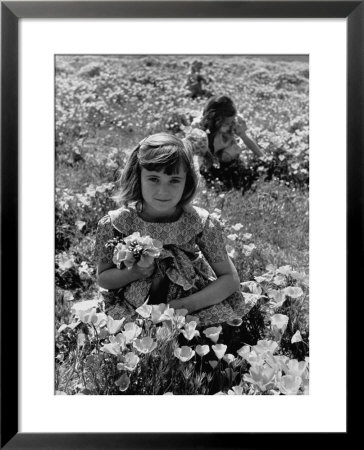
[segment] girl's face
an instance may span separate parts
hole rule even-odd
[[[168,175],[162,171],[150,171],[144,168],[141,169],[141,185],[142,197],[145,204],[145,210],[147,214],[153,217],[167,217],[175,212],[176,208],[182,197],[186,181],[186,177],[187,173],[181,163],[178,172],[170,175]]]
[[[226,133],[231,131],[233,124],[234,124],[235,116],[225,117],[221,125],[220,130],[222,133]]]

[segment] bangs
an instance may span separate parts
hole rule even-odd
[[[149,171],[163,172],[169,175],[175,174],[179,172],[181,165],[186,171],[188,166],[188,162],[181,148],[181,151],[177,146],[173,145],[165,145],[163,146],[153,147],[148,150],[147,154],[140,155],[139,160],[140,166],[145,169]]]

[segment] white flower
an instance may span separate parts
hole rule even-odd
[[[181,330],[181,332],[189,342],[191,340],[196,336],[200,336],[199,330],[198,332],[196,329],[197,323],[194,321],[190,321],[192,322],[186,323],[185,323],[184,327],[186,328],[183,330]]]
[[[282,376],[278,384],[279,390],[280,390],[282,394],[289,395],[295,395],[297,394],[299,389],[302,382],[302,381],[301,377],[297,376],[289,375],[284,375],[286,376]]]
[[[173,334],[173,332],[171,328],[167,324],[167,322],[165,322],[164,321],[163,326],[157,328],[156,335],[157,340],[160,341],[165,341],[169,339]]]
[[[229,353],[230,354],[226,354],[223,356],[223,360],[227,362],[229,364],[230,364],[235,361],[235,357],[234,355]]]
[[[126,349],[125,348],[125,338],[120,332],[118,335],[114,336],[110,336],[109,341],[110,339],[110,343],[106,344],[105,344],[101,347],[101,351],[111,354],[116,356],[121,355],[122,350]]]
[[[172,316],[173,318],[174,309],[163,303],[156,305],[152,305],[151,318],[152,322],[156,324],[163,321],[167,320],[171,320]]]
[[[123,334],[126,340],[126,343],[130,343],[139,336],[142,330],[142,328],[138,326],[135,323],[131,322],[130,322],[125,324]]]
[[[187,362],[188,361],[195,355],[195,351],[193,351],[190,347],[186,346],[182,346],[181,348],[176,348],[174,352],[174,355],[183,362]]]
[[[291,343],[295,343],[300,342],[302,341],[302,337],[300,332],[298,329],[295,334],[292,336]]]
[[[140,236],[140,232],[136,232],[125,238],[122,243],[119,243],[114,247],[113,262],[119,268],[122,261],[127,268],[131,268],[135,263],[141,267],[146,267],[150,265],[155,258],[159,256],[163,246],[161,242],[157,240],[155,240],[148,236]]]
[[[219,360],[223,357],[227,349],[227,346],[223,344],[219,344],[215,345],[212,345],[212,349],[213,349],[215,354]]]
[[[133,342],[133,346],[140,352],[145,354],[150,353],[157,347],[157,343],[150,337],[148,336],[141,339],[137,339]]]
[[[289,375],[303,377],[303,375],[308,365],[307,361],[300,361],[299,363],[297,359],[291,359],[293,360],[289,360],[286,364],[286,375]]]
[[[128,352],[123,358],[123,362],[117,364],[117,369],[119,370],[123,370],[134,371],[140,359],[139,358],[136,354],[132,352]]]
[[[241,386],[233,386],[231,390],[228,390],[228,395],[242,395],[243,393],[243,387]]]
[[[149,318],[152,312],[152,306],[147,304],[147,302],[146,301],[143,305],[136,309],[136,312],[144,318]]]
[[[220,326],[218,327],[212,327],[208,328],[205,330],[203,332],[207,338],[209,338],[212,342],[216,343],[222,330],[222,327]]]
[[[114,320],[111,316],[107,316],[107,328],[109,333],[111,334],[115,334],[119,332],[120,331],[125,320],[125,318],[123,318],[120,320]]]
[[[235,231],[240,231],[240,228],[241,230],[244,226],[240,223],[238,223],[234,225],[231,228]]]
[[[208,345],[197,345],[195,349],[196,353],[201,357],[205,356],[208,352],[209,354],[210,349]]]

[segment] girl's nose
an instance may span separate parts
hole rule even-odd
[[[158,191],[157,191],[159,195],[164,195],[168,194],[168,185],[161,183],[160,183],[158,187]]]

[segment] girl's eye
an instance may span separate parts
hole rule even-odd
[[[176,184],[180,183],[180,180],[175,179],[170,181],[172,182],[170,183]]]
[[[150,181],[154,183],[159,181],[158,178],[149,178],[149,182]]]

